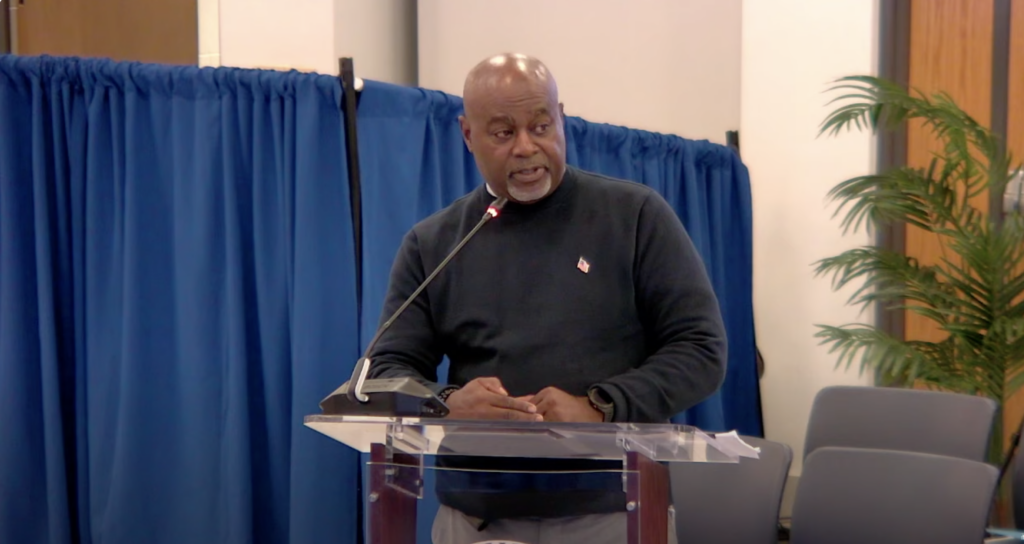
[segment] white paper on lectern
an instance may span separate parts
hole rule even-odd
[[[741,457],[759,459],[760,448],[754,447],[743,441],[735,430],[725,433],[716,433],[714,440],[722,447]]]

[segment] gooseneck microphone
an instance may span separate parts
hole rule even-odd
[[[388,319],[380,326],[353,370],[352,377],[319,404],[324,415],[363,415],[425,417],[445,417],[448,413],[448,408],[428,387],[410,377],[373,379],[366,379],[372,362],[370,356],[381,337],[406,309],[488,221],[496,217],[507,202],[507,198],[499,197],[492,202],[476,225]]]

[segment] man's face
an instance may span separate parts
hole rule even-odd
[[[543,199],[555,189],[561,181],[566,167],[564,127],[562,109],[552,88],[540,83],[523,79],[503,82],[487,92],[475,97],[472,107],[460,121],[467,146],[474,155],[478,168],[494,192],[515,202],[530,203]]]

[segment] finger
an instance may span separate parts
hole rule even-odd
[[[539,422],[544,420],[544,418],[541,414],[529,413],[517,410],[502,409],[498,408],[496,412],[499,418],[514,421],[532,421]]]
[[[544,393],[545,397],[555,399],[553,398],[565,397],[570,396],[566,392],[562,390],[552,386],[545,388],[542,392]]]
[[[494,377],[485,377],[476,379],[484,388],[497,394],[507,396],[508,392],[504,388],[498,378]]]
[[[536,407],[537,412],[541,414],[548,414],[557,406],[557,402],[555,402],[550,398],[546,397],[539,400],[535,400],[534,403]]]
[[[533,404],[534,395],[524,395],[526,396],[515,397],[516,399],[521,400],[525,402]]]
[[[548,399],[537,405],[537,413],[543,415],[545,421],[559,421],[561,411],[559,403],[554,399]]]
[[[570,395],[559,389],[554,387],[547,387],[539,392],[535,397],[534,402],[537,403],[547,400],[549,402],[555,402],[555,403],[563,401],[563,400]]]
[[[532,403],[517,398],[506,396],[495,396],[492,400],[492,405],[496,407],[508,410],[513,410],[528,413],[537,413],[537,407]]]
[[[532,396],[531,403],[537,404],[542,402],[551,397],[549,389],[543,389],[537,393]]]

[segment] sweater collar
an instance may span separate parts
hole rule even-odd
[[[578,181],[575,169],[567,165],[561,182],[555,190],[540,201],[528,204],[523,204],[509,201],[502,210],[503,214],[512,214],[526,216],[557,206],[565,202],[573,192]],[[484,183],[478,191],[478,199],[484,208],[496,198],[488,185]]]

